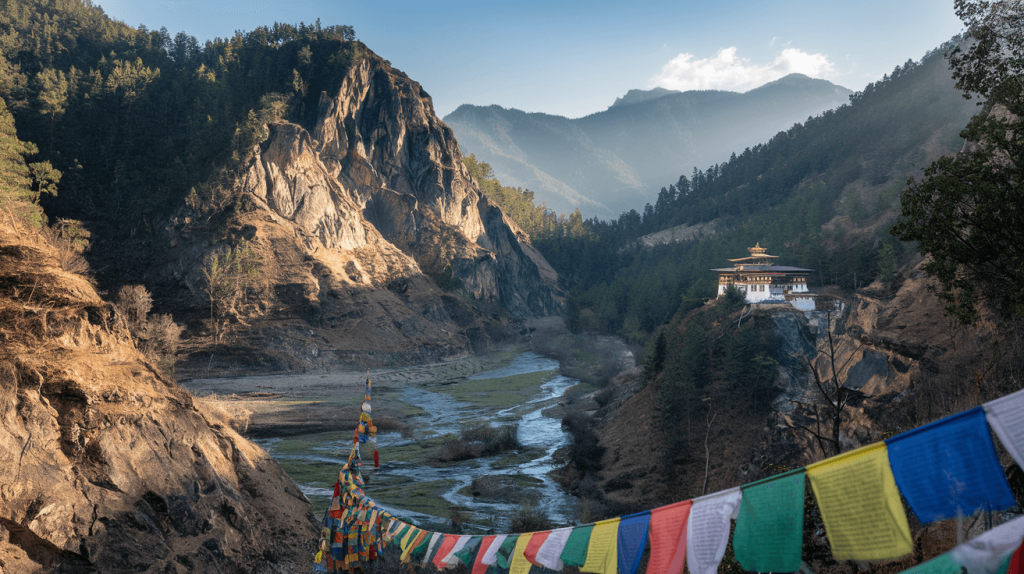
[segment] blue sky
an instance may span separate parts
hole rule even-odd
[[[112,17],[131,25],[187,32],[203,41],[278,21],[352,25],[361,41],[421,84],[432,95],[438,116],[444,116],[462,103],[496,104],[528,111],[578,117],[603,110],[629,89],[662,86],[677,89],[726,89],[742,92],[794,70],[858,90],[909,59],[916,60],[960,31],[962,25],[953,13],[952,0],[862,0],[855,2],[792,0],[768,2],[761,0],[614,2],[599,0],[489,2],[378,0],[94,0]]]

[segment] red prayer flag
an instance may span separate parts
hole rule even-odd
[[[678,574],[682,573],[686,558],[686,529],[692,502],[688,500],[652,510],[649,529],[651,548],[647,574]]]
[[[1024,574],[1024,542],[1022,545],[1013,555],[1010,560],[1009,566],[1006,574]]]
[[[439,549],[435,554],[433,560],[433,565],[439,570],[446,566],[440,561],[444,559],[455,545],[459,537],[456,535],[445,534]]]
[[[524,551],[524,556],[530,563],[539,567],[544,567],[536,561],[536,555],[542,545],[551,533],[551,531],[535,532]]]
[[[496,535],[492,535],[483,537],[474,562],[472,572],[471,574],[486,574],[489,566],[481,562],[488,549],[495,539]]]

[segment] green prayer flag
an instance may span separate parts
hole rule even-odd
[[[411,552],[410,557],[412,561],[418,562],[422,562],[429,547],[432,536],[428,533],[416,548]]]
[[[585,526],[579,527],[573,529],[567,541],[560,557],[565,565],[581,567],[586,563],[590,538],[593,528],[593,524]]]
[[[463,564],[472,566],[475,560],[477,552],[480,547],[482,540],[482,536],[474,536],[468,541],[462,549],[454,554]]]
[[[507,570],[510,568],[511,557],[516,545],[519,535],[517,534],[507,536],[497,552],[496,561],[496,565],[502,569]]]
[[[795,572],[800,569],[801,563],[805,485],[805,473],[804,468],[743,487],[742,503],[738,515],[733,541],[734,555],[744,570],[756,572]]]
[[[955,562],[948,552],[936,557],[928,561],[903,572],[902,574],[961,574],[963,567]]]

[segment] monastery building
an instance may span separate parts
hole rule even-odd
[[[784,301],[787,295],[808,293],[806,276],[813,270],[794,267],[773,265],[773,260],[779,256],[765,254],[767,249],[760,247],[759,243],[754,247],[748,249],[751,256],[728,260],[735,266],[726,268],[711,269],[719,273],[718,297],[722,296],[729,285],[734,285],[746,295],[746,300],[752,304],[771,300]]]

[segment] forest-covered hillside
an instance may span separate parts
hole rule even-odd
[[[321,90],[336,88],[348,67],[365,53],[351,27],[277,24],[202,44],[183,32],[173,36],[166,30],[134,29],[107,17],[99,6],[72,0],[6,0],[0,14],[0,94],[14,115],[21,138],[37,143],[39,154],[63,174],[58,195],[43,200],[49,215],[85,220],[94,237],[90,258],[101,279],[117,282],[127,267],[139,264],[121,250],[123,244],[154,233],[164,218],[188,200],[194,204],[223,205],[230,201],[229,175],[252,154],[253,145],[265,137],[265,123],[293,111],[308,119],[316,112]]]

